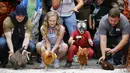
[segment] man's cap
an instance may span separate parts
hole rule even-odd
[[[22,5],[17,5],[16,8],[16,15],[21,15],[26,16],[27,15],[26,8]]]

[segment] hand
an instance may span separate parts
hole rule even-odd
[[[22,53],[22,55],[27,54],[27,55],[31,55],[31,52],[29,52],[25,50],[23,50]]]
[[[30,60],[29,55],[31,55],[31,52],[29,52],[25,50],[23,50],[22,53],[22,55],[26,55],[27,59]]]
[[[105,52],[109,53],[107,52],[111,50],[111,48],[105,48]]]
[[[25,50],[23,50],[22,52],[22,56],[23,55],[28,52]]]
[[[71,44],[69,45],[72,45],[75,41],[76,40],[72,40]]]
[[[104,61],[105,60],[105,56],[103,56],[99,58],[98,62],[101,62],[101,60]]]
[[[75,8],[70,11],[68,12],[74,11],[78,13],[79,13],[78,9],[76,8]]]
[[[93,46],[93,42],[91,41],[89,41],[89,43],[92,47]]]
[[[15,53],[10,51],[8,52],[9,54],[8,58],[10,61],[10,57]]]
[[[108,53],[114,54],[115,53],[115,49],[112,49],[107,52]]]

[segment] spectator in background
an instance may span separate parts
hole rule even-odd
[[[38,42],[39,37],[38,33],[39,33],[38,29],[39,23],[40,18],[42,14],[42,0],[22,0],[20,4],[21,5],[25,6],[27,9],[27,10],[29,21],[30,19],[33,24],[32,35],[32,39],[36,45],[37,41]]]
[[[47,12],[51,10],[50,9],[52,5],[52,0],[44,0],[45,4],[45,5]]]
[[[79,13],[76,13],[76,16],[78,20],[88,20],[89,18],[90,13],[91,14],[93,10],[93,6],[94,0],[85,0],[85,1],[84,5],[80,8]],[[75,1],[76,6],[77,4],[77,2]],[[87,21],[87,23],[88,23],[88,22]]]
[[[90,14],[89,19],[89,28],[94,30],[94,32],[97,30],[99,23],[99,22],[103,16],[107,14],[109,11],[111,9],[102,5],[104,1],[105,0],[96,0],[94,4],[94,10],[92,14]],[[94,34],[95,34],[96,33],[94,33]]]
[[[44,0],[22,0],[20,4],[20,5],[24,5],[27,9],[27,10],[29,21],[30,19],[33,24],[34,25],[32,29],[32,40],[33,40],[35,44],[35,46],[37,42],[41,41],[40,29],[39,28],[41,27],[43,18],[44,18],[45,13],[46,15],[46,10],[45,3],[43,6]],[[40,56],[38,54],[37,57],[37,62],[41,62]],[[34,62],[30,63],[30,64],[34,64],[32,63]]]
[[[93,3],[94,7],[94,11],[93,11],[91,15],[90,13],[89,20],[89,26],[90,32],[92,36],[93,39],[94,36],[96,31],[97,31],[99,24],[100,21],[102,17],[108,13],[110,9],[110,8],[104,6],[103,4],[104,0],[96,0],[94,4]],[[100,55],[101,53],[99,50],[95,49],[94,49],[95,53],[95,57],[98,58],[100,58],[98,57],[102,55]],[[94,48],[95,48],[95,47],[94,46]]]
[[[63,22],[64,22],[68,30],[70,36],[71,34],[76,28],[76,17],[75,12],[80,12],[78,11],[84,4],[85,0],[76,0],[78,3],[75,7],[74,0],[52,0],[52,9],[50,10],[56,10],[58,13],[60,17],[61,24],[63,24]]]
[[[130,0],[124,0],[124,9],[123,13],[128,19],[130,23]]]

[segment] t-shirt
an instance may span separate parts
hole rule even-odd
[[[130,34],[130,25],[128,19],[122,14],[120,14],[120,18],[118,23],[116,25],[116,29],[114,30],[119,31],[120,31],[122,35],[129,34]],[[104,16],[101,20],[99,24],[99,26],[98,30],[99,34],[106,35],[107,35],[107,33],[111,31],[113,28],[109,22],[108,18],[108,14]]]
[[[8,17],[4,20],[3,25],[4,33],[7,32],[12,31],[13,33],[12,29],[14,28],[14,26],[12,22],[10,17]],[[32,25],[31,21],[28,20],[25,25],[25,29],[27,29],[24,31],[28,33],[31,34],[33,25]]]
[[[92,39],[91,38],[89,31],[85,31],[83,34],[79,34],[81,33],[77,30],[73,31],[71,36],[71,38],[72,36],[75,41],[77,37],[81,37],[81,38],[78,42],[74,42],[75,45],[78,46],[84,47],[88,47],[88,39]]]
[[[69,16],[74,12],[72,11],[71,10],[75,7],[74,0],[62,0],[59,8],[57,9],[59,16],[64,16],[62,17]],[[52,7],[51,10],[54,10]]]

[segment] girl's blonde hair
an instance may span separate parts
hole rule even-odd
[[[48,19],[52,16],[56,16],[57,17],[57,21],[55,27],[57,36],[59,36],[60,32],[60,22],[59,18],[60,20],[58,13],[55,11],[49,11],[45,17],[41,28],[41,32],[43,37],[47,37],[48,30],[49,26]]]

